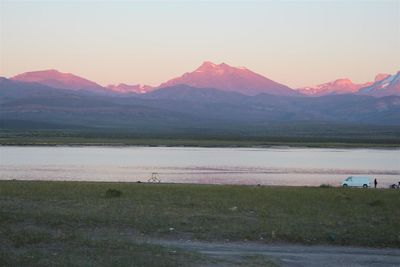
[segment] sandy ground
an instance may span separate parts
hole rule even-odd
[[[386,248],[368,248],[352,247],[315,245],[311,246],[303,245],[279,244],[265,244],[252,242],[238,243],[232,242],[220,243],[208,242],[188,241],[178,240],[180,241],[162,240],[150,240],[149,243],[160,244],[160,245],[181,248],[187,250],[198,252],[217,259],[232,260],[248,255],[256,255],[268,257],[281,266],[314,266],[318,267],[325,266],[400,266],[400,249]]]

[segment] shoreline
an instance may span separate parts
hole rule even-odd
[[[65,183],[90,184],[97,185],[95,184],[126,185],[132,185],[155,186],[161,186],[194,187],[221,187],[244,188],[260,188],[283,189],[332,189],[355,190],[390,190],[396,191],[398,190],[388,187],[379,187],[375,188],[371,186],[367,188],[359,187],[349,187],[347,188],[340,185],[334,185],[327,183],[323,183],[319,185],[296,185],[262,184],[241,184],[209,183],[194,183],[190,182],[186,183],[182,182],[159,182],[135,181],[115,181],[93,180],[58,180],[18,179],[6,179],[0,178],[0,183],[6,182],[37,183]]]
[[[281,149],[288,148],[288,149],[295,148],[326,148],[349,149],[400,149],[400,144],[396,144],[362,143],[358,144],[350,143],[283,143],[251,144],[244,144],[232,142],[232,144],[218,144],[204,143],[206,144],[190,143],[182,144],[178,142],[173,144],[137,143],[116,143],[112,142],[108,143],[104,142],[81,142],[77,143],[73,142],[69,143],[61,142],[9,142],[4,142],[0,141],[0,147],[14,146],[29,147],[163,147],[167,148],[171,147],[194,148],[258,148],[263,149],[277,148]]]

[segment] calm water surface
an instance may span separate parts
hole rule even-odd
[[[0,179],[48,180],[101,181],[147,181],[152,172],[158,172],[162,182],[236,184],[303,185],[318,186],[323,183],[338,185],[347,175],[368,175],[378,179],[380,186],[386,187],[390,184],[400,181],[400,149],[334,149],[312,148],[199,148],[177,147],[30,147],[2,146],[0,150]]]

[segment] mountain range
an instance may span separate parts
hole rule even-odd
[[[396,75],[384,74],[378,74],[373,82],[368,82],[360,84],[353,83],[350,79],[344,78],[338,79],[334,81],[322,84],[312,87],[305,87],[298,89],[302,93],[308,96],[319,96],[339,94],[361,94],[366,95],[377,96],[400,95],[399,84],[398,80],[400,76],[398,72]],[[386,89],[382,84],[390,85]]]
[[[327,136],[334,130],[340,133],[344,128],[338,125],[356,126],[361,125],[379,125],[379,127],[400,126],[400,72],[393,75],[380,75],[372,82],[361,84],[353,84],[350,80],[342,79],[312,88],[293,89],[255,73],[245,68],[235,68],[223,63],[218,65],[205,61],[200,67],[193,71],[155,86],[118,84],[105,87],[78,76],[53,70],[29,72],[9,78],[0,78],[0,128],[21,128],[33,129],[37,127],[79,129],[124,129],[137,133],[158,133],[164,135],[200,133],[230,135],[269,135],[273,129],[275,135],[299,135],[304,130],[309,137],[324,128]],[[371,129],[363,134],[372,133]],[[391,129],[384,132],[390,133]],[[351,135],[359,133],[355,131]]]
[[[118,84],[111,84],[106,87],[108,89],[116,93],[121,93],[125,94],[127,93],[140,94],[144,94],[149,92],[155,89],[154,87],[147,85],[138,84],[134,85],[130,85],[122,83]]]
[[[124,94],[145,94],[155,90],[178,85],[186,85],[197,88],[212,88],[224,91],[237,92],[246,95],[256,95],[262,93],[284,96],[319,96],[339,94],[356,94],[369,95],[377,97],[392,95],[400,95],[400,72],[394,75],[386,74],[378,74],[373,82],[368,82],[360,84],[356,84],[347,78],[343,78],[330,82],[315,86],[294,89],[265,77],[250,70],[244,67],[232,67],[225,63],[217,64],[207,61],[193,71],[185,73],[182,76],[168,80],[155,87],[141,84],[130,85],[122,83],[104,87],[94,82],[70,73],[62,73],[56,70],[49,70],[28,72],[20,74],[10,78],[11,80],[30,83],[33,82],[55,88],[75,90],[84,90],[101,93]]]
[[[92,91],[105,92],[106,90],[105,88],[98,84],[70,73],[62,73],[53,69],[48,70],[27,72],[14,76],[9,79],[21,82],[32,83],[36,83],[55,88],[73,90],[85,90]]]
[[[225,91],[232,91],[248,95],[255,95],[261,93],[266,93],[275,95],[294,96],[301,96],[298,92],[284,85],[271,80],[259,74],[253,72],[243,67],[232,67],[224,63],[218,65],[211,62],[204,62],[201,66],[192,72],[188,72],[177,78],[172,79],[160,85],[159,88],[169,87],[177,85],[186,85],[198,88],[213,88]]]
[[[380,79],[371,85],[362,88],[358,91],[361,95],[362,94],[380,97],[382,96],[399,95],[400,89],[400,71],[395,75],[388,75],[381,79]]]

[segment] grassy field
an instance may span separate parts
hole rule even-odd
[[[289,242],[291,243],[351,245],[378,247],[400,247],[400,209],[400,191],[393,190],[286,187],[269,187],[163,184],[64,182],[0,181],[0,265],[21,266],[103,266],[120,265],[155,266],[200,265],[206,263],[215,263],[213,259],[185,251],[141,243],[148,238],[223,241]]]
[[[345,148],[360,147],[400,147],[400,130],[388,129],[385,133],[385,127],[379,131],[375,131],[368,128],[357,129],[349,132],[343,129],[344,133],[340,135],[340,129],[335,129],[333,134],[322,132],[311,133],[312,128],[305,133],[296,135],[297,129],[295,128],[290,131],[274,132],[260,136],[225,134],[218,134],[214,135],[198,133],[196,134],[173,134],[175,135],[161,134],[157,135],[151,134],[140,134],[128,132],[87,131],[71,130],[10,130],[0,129],[0,145],[42,145],[46,146],[59,145],[105,145],[122,146],[126,145],[147,146],[180,146],[203,147],[248,147],[261,146],[265,147],[274,146],[313,147],[341,147]]]
[[[89,138],[79,137],[0,137],[0,145],[27,146],[54,146],[58,145],[85,146],[177,146],[200,147],[265,147],[278,146],[328,148],[396,148],[400,147],[400,142],[392,140],[356,140],[323,140],[295,139],[293,138],[289,139],[271,138],[263,140],[251,139],[245,140],[231,139],[233,140],[213,139],[201,139],[179,138],[106,138],[99,137]]]

